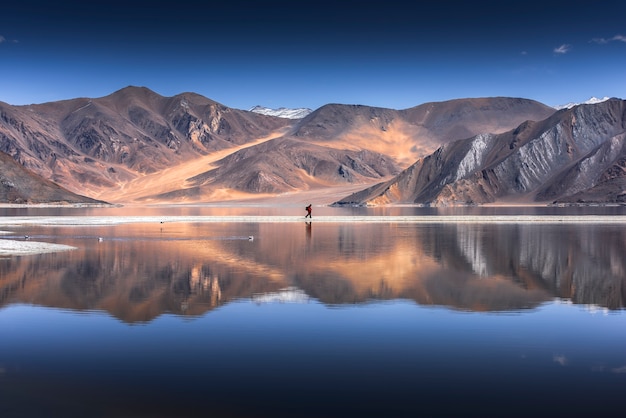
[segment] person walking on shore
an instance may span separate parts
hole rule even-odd
[[[307,218],[312,218],[311,212],[312,214],[312,207],[310,203],[307,207],[306,205],[307,216],[306,214],[305,218],[309,217]]]

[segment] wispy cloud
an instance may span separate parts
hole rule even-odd
[[[608,43],[617,41],[618,42],[622,42],[626,43],[626,36],[622,35],[615,35],[614,37],[610,38],[595,38],[590,41],[599,44],[606,44]]]
[[[554,355],[553,357],[553,361],[561,365],[561,366],[565,366],[568,362],[567,358],[563,355]]]
[[[617,368],[613,368],[612,371],[614,373],[623,374],[621,373],[626,373],[626,366],[624,366]]]
[[[10,40],[1,35],[0,36],[0,44],[5,43],[18,43],[18,40]]]
[[[568,44],[564,44],[560,46],[555,48],[554,48],[553,52],[557,54],[565,54],[569,52],[572,48],[572,46]]]

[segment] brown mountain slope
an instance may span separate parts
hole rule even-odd
[[[522,99],[487,98],[452,101],[400,111],[363,106],[327,105],[307,116],[283,137],[248,147],[220,160],[212,160],[210,169],[198,173],[166,191],[162,189],[150,191],[144,188],[142,201],[211,200],[244,196],[248,198],[288,196],[293,200],[295,195],[308,195],[317,189],[321,194],[313,197],[317,201],[330,203],[334,201],[331,194],[357,190],[359,184],[365,186],[398,173],[401,167],[425,150],[433,148],[433,144],[447,141],[453,131],[466,133],[489,127],[501,130],[511,122],[553,113],[553,109],[536,102]],[[446,125],[450,117],[454,121]],[[325,190],[330,197],[323,196]]]
[[[419,158],[429,154],[442,144],[482,133],[500,133],[512,129],[527,120],[543,120],[556,111],[552,108],[532,100],[516,98],[493,97],[489,98],[460,99],[441,102],[427,103],[406,110],[396,110],[356,105],[346,105],[332,104],[321,107],[301,120],[291,133],[295,137],[327,145],[331,142],[334,147],[354,149],[368,149],[394,158],[403,168],[413,163]]]
[[[344,198],[337,204],[378,204],[411,203],[434,205],[477,204],[510,201],[529,203],[561,201],[570,201],[569,196],[577,195],[576,199],[584,200],[585,190],[599,198],[598,190],[604,194],[603,202],[624,200],[623,181],[626,157],[624,141],[626,134],[626,102],[617,98],[599,104],[578,106],[568,110],[563,110],[542,121],[524,123],[512,131],[500,134],[484,134],[446,144],[430,155],[418,161],[395,178]]]
[[[105,189],[95,195],[97,198],[111,202],[120,203],[174,203],[246,199],[251,197],[246,193],[220,186],[199,188],[190,183],[190,179],[216,166],[216,162],[237,151],[274,139],[270,136],[266,138],[261,138],[254,142],[214,152],[207,155],[191,159],[184,163],[178,164],[156,172],[140,176],[111,188]]]
[[[94,196],[105,190],[117,187],[137,178],[220,150],[245,144],[288,128],[294,121],[229,108],[193,93],[185,93],[169,98],[161,96],[145,88],[128,87],[103,98],[91,99],[84,98],[27,106],[11,106],[0,102],[0,149],[34,172],[52,180],[75,192]]]
[[[194,93],[185,93],[172,97],[164,97],[146,88],[127,87],[108,96],[95,99],[84,98],[27,106],[12,106],[0,103],[0,148],[26,167],[74,192],[111,202],[197,202],[229,199],[234,196],[245,197],[306,193],[324,188],[352,190],[392,176],[441,144],[479,132],[495,132],[514,127],[522,120],[539,120],[555,110],[530,100],[502,98],[464,99],[423,105],[400,111],[364,106],[326,105],[301,120],[289,120],[229,108]]]
[[[0,152],[0,202],[4,203],[19,204],[37,204],[44,203],[67,204],[77,204],[81,203],[90,204],[103,204],[103,202],[75,194],[48,180],[42,178],[29,171],[4,152]]]
[[[391,158],[368,150],[340,150],[287,138],[280,138],[236,152],[218,162],[219,167],[197,176],[190,180],[197,185],[206,185],[214,182],[235,189],[253,193],[282,193],[308,189],[315,186],[330,186],[340,184],[369,183],[373,180],[390,176],[398,173],[400,169]]]
[[[265,198],[288,194],[303,194],[308,191],[325,194],[330,190],[355,190],[380,179],[389,178],[400,172],[400,168],[389,157],[366,150],[355,151],[335,149],[302,142],[291,138],[280,137],[261,140],[256,144],[225,150],[152,174],[136,179],[120,188],[100,194],[99,198],[114,202],[154,203],[159,202],[187,202]],[[317,203],[331,203],[335,198],[316,197]]]

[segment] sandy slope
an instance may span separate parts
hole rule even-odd
[[[196,195],[185,200],[179,197],[175,200],[153,199],[148,197],[185,189],[191,187],[187,179],[194,177],[216,167],[215,163],[233,153],[283,136],[285,132],[281,130],[268,136],[246,144],[211,153],[210,155],[199,157],[155,173],[143,175],[124,183],[120,183],[117,187],[92,192],[88,195],[93,198],[115,204],[130,205],[161,204],[178,204],[202,202],[213,202],[237,204],[257,204],[266,205],[301,204],[305,202],[321,205],[331,204],[347,196],[368,186],[368,184],[334,186],[322,183],[315,179],[311,179],[312,188],[301,192],[285,193],[280,195],[268,194],[267,195],[247,193],[236,190],[224,188],[211,189],[202,195]],[[346,146],[357,139],[353,137],[348,137],[342,145]],[[384,147],[381,151],[391,151]],[[381,178],[375,182],[386,180]]]
[[[122,204],[138,202],[143,198],[189,187],[186,180],[214,168],[215,162],[235,152],[273,139],[282,136],[284,132],[278,132],[271,135],[246,144],[211,153],[210,155],[200,157],[155,173],[141,176],[134,179],[115,188],[105,190],[90,196],[96,199],[112,203]],[[247,194],[236,191],[224,190],[207,197],[211,200],[225,200],[246,198]],[[158,202],[162,203],[176,203],[174,202]]]

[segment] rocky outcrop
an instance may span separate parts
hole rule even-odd
[[[421,159],[390,181],[381,183],[342,199],[338,204],[374,204],[411,203],[433,205],[478,204],[505,201],[553,203],[551,202],[584,201],[586,192],[603,202],[619,202],[624,196],[623,182],[626,151],[624,144],[626,128],[626,101],[614,99],[597,104],[582,105],[558,112],[543,121],[523,123],[513,130],[499,134],[481,134],[467,139],[445,144],[430,155]]]

